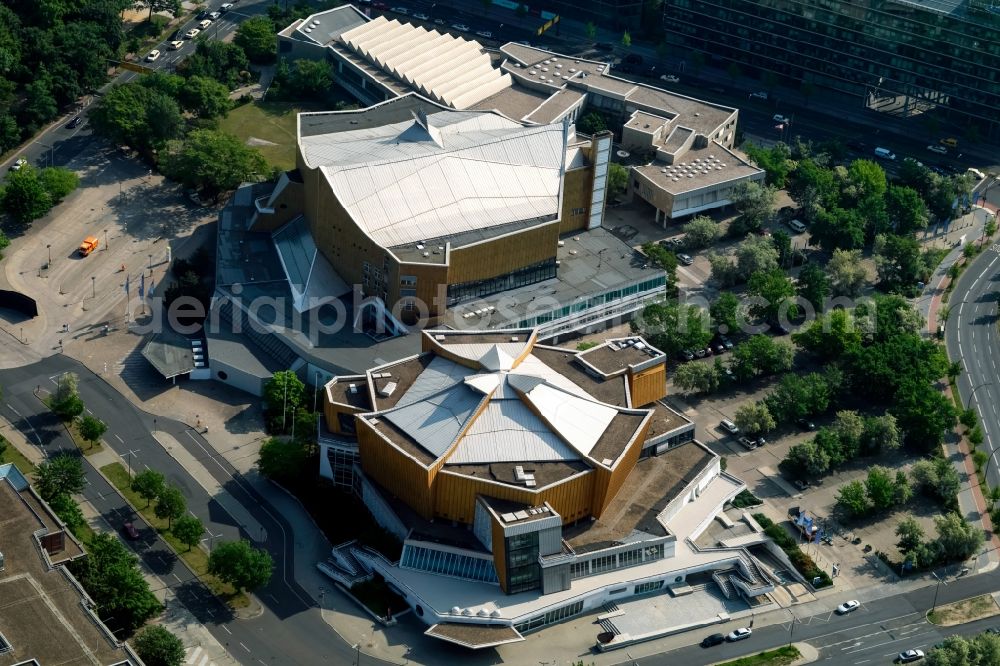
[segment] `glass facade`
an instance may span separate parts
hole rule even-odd
[[[637,584],[634,589],[634,594],[636,595],[643,594],[660,590],[664,587],[664,583],[663,579],[658,581],[654,581]]]
[[[360,463],[360,459],[357,450],[348,450],[333,446],[327,446],[327,456],[330,466],[332,474],[332,481],[335,486],[349,489],[353,488],[353,464]]]
[[[726,67],[730,61],[739,64],[747,74],[770,71],[791,84],[807,83],[849,94],[865,105],[905,117],[938,109],[954,123],[972,122],[988,136],[1000,137],[1000,16],[983,0],[962,3],[952,0],[921,4],[891,0],[868,0],[850,3],[837,0],[666,0],[663,4],[663,27],[667,43],[698,51],[715,66]],[[686,67],[696,64],[688,56]]]
[[[583,601],[576,602],[534,617],[525,622],[515,625],[515,629],[522,633],[550,624],[556,623],[580,613],[583,608]]]
[[[585,561],[573,563],[570,568],[571,580],[595,575],[609,571],[631,567],[647,562],[663,559],[665,553],[664,544],[659,543],[609,555],[601,555]]]
[[[605,305],[629,296],[660,290],[665,286],[666,280],[665,274],[661,273],[650,279],[598,294],[587,299],[574,302],[561,308],[540,314],[536,316],[521,320],[517,324],[516,328],[530,328],[574,314]]]
[[[508,274],[484,280],[474,281],[449,285],[447,291],[447,298],[449,307],[466,300],[483,297],[511,289],[532,284],[556,277],[556,262],[554,258],[525,267]]]
[[[538,561],[539,544],[537,531],[505,538],[505,550],[508,594],[515,594],[519,592],[540,588],[541,580],[541,570]]]
[[[497,584],[498,582],[492,560],[427,548],[408,543],[404,545],[403,551],[400,559],[400,567],[429,572],[461,579]]]

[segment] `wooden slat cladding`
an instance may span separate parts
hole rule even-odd
[[[445,468],[436,477],[434,486],[435,496],[435,516],[468,524],[473,522],[477,494],[537,506],[547,501],[562,518],[564,524],[588,516],[591,508],[594,483],[594,475],[592,471],[585,472],[539,490],[499,483],[450,472]]]
[[[367,421],[357,418],[357,434],[363,471],[369,476],[408,505],[426,519],[433,518],[433,503],[432,472],[427,469],[382,438]]]
[[[451,249],[448,277],[448,284],[458,284],[487,279],[508,274],[521,268],[552,259],[556,256],[559,230],[557,220],[544,225],[521,231],[515,235],[510,235],[477,244]]]
[[[595,468],[594,472],[595,480],[595,488],[593,494],[593,503],[591,510],[595,517],[600,518],[603,512],[614,498],[634,468],[641,454],[642,446],[645,441],[652,415],[646,417],[631,443],[618,462],[617,466],[610,471],[600,467]]]
[[[666,369],[664,363],[632,375],[630,374],[628,379],[632,406],[637,408],[648,405],[666,396]]]

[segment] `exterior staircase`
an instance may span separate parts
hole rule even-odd
[[[350,541],[332,548],[330,557],[324,562],[317,563],[317,568],[327,576],[349,589],[358,583],[372,579],[373,572],[368,563],[355,556],[356,541]]]

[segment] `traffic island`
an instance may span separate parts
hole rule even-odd
[[[815,661],[818,656],[818,651],[813,647],[803,643],[798,643],[725,662],[718,662],[713,666],[797,666]]]
[[[990,593],[977,596],[948,604],[942,604],[926,614],[928,621],[939,626],[952,626],[966,623],[1000,614],[1000,608],[994,595]]]

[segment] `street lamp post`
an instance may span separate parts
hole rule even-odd
[[[931,572],[933,576],[938,580],[932,605],[931,613],[936,609],[936,604],[941,584],[947,585],[947,583],[943,581],[944,580],[935,573],[937,572]]]
[[[92,297],[96,299],[96,278],[95,276],[91,276],[92,284]]]
[[[993,382],[989,381],[978,385],[974,388],[969,397],[967,401],[966,410],[970,410],[972,400],[976,392],[981,388],[988,386],[992,386]]]
[[[103,231],[105,243],[105,248],[103,249],[107,250],[109,249],[108,242],[108,230],[105,228]]]
[[[51,244],[46,244],[47,251],[48,255],[47,266],[48,268],[51,264]]]
[[[148,266],[150,273],[151,276],[152,274],[152,254],[148,254]]]

